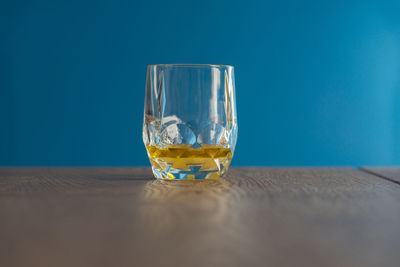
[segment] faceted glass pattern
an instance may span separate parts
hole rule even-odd
[[[178,180],[201,179],[216,179],[226,172],[232,159],[236,143],[238,129],[237,125],[235,95],[234,71],[233,66],[217,65],[164,64],[166,65],[152,65],[148,67],[147,72],[143,132],[143,140],[147,150],[155,178]]]

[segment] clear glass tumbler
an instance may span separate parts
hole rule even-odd
[[[155,177],[162,179],[186,180],[193,179],[216,179],[226,172],[232,159],[237,138],[237,124],[235,94],[234,67],[225,65],[173,64],[148,65],[146,85],[143,132],[143,140],[146,147]]]

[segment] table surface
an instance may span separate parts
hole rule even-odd
[[[177,182],[153,180],[150,168],[0,168],[0,266],[42,266],[73,267],[86,266],[255,266],[400,266],[400,168],[231,168],[225,178],[213,181],[185,181]]]

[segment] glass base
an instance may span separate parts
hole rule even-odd
[[[165,180],[208,180],[215,179],[213,180],[220,178],[223,174],[217,171],[197,171],[197,172],[181,170],[177,170],[163,171],[152,167],[153,175],[154,173],[155,178]]]

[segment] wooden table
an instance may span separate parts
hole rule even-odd
[[[363,168],[359,170],[350,168],[231,168],[227,177],[216,181],[186,182],[154,181],[149,168],[0,168],[0,267],[49,266],[59,267],[102,266],[288,266],[400,266],[400,168]]]

